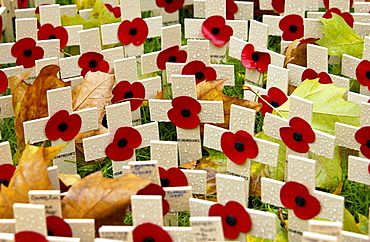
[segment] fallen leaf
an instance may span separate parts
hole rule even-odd
[[[234,97],[229,97],[222,93],[223,88],[225,83],[228,79],[222,79],[208,82],[204,81],[196,85],[197,92],[197,96],[198,100],[220,101],[224,101],[223,102],[225,121],[223,124],[214,124],[217,126],[222,127],[228,129],[229,126],[230,112],[231,105],[234,104],[253,109],[259,111],[262,105],[262,104],[255,102]]]
[[[193,161],[191,162],[190,162],[177,166],[181,169],[194,170],[196,167],[198,163],[198,161]]]
[[[250,171],[251,169],[250,178],[250,182],[249,186],[250,186],[249,192],[250,196],[261,196],[261,178],[263,177],[267,177],[268,170],[266,166],[266,165],[263,164],[258,162],[255,162],[251,164],[251,166]]]
[[[358,222],[357,226],[360,230],[362,233],[367,235],[369,230],[369,219],[365,216],[361,214],[357,213],[359,221],[359,224]]]
[[[71,186],[73,185],[80,180],[81,180],[81,176],[78,174],[58,174],[58,178],[67,186]]]
[[[341,195],[343,187],[343,182],[344,181],[340,182],[338,186],[333,193],[333,195]]]
[[[48,113],[47,96],[46,91],[50,89],[60,88],[63,87],[68,86],[71,84],[62,81],[57,77],[60,67],[56,65],[49,65],[42,69],[32,85],[27,85],[26,91],[21,99],[18,98],[22,96],[16,96],[18,102],[14,111],[15,115],[15,128],[17,139],[18,146],[16,160],[22,152],[25,146],[24,133],[23,126],[23,122],[40,118],[47,117]],[[26,87],[24,84],[17,84],[20,85]]]
[[[355,220],[354,216],[345,208],[344,209],[344,216],[343,227],[342,229],[346,231],[357,233],[361,234],[362,233],[360,229],[358,227]]]
[[[11,77],[9,79],[9,85],[12,97],[12,101],[13,109],[14,111],[18,102],[19,103],[23,98],[29,86],[30,85],[26,83],[22,80],[26,80],[28,79],[31,72],[31,70],[27,71],[29,72],[19,74]]]
[[[70,188],[67,194],[62,201],[62,208],[63,218],[90,218],[96,220],[96,228],[100,227],[103,223],[109,225],[118,224],[122,224],[126,209],[129,205],[131,195],[135,195],[137,191],[147,186],[152,180],[142,178],[130,173],[126,174],[121,177],[116,179],[108,178],[104,178],[101,171],[99,171],[87,176],[76,183]]]
[[[114,75],[113,75],[98,71],[99,72],[88,72],[85,76],[82,82],[75,87],[72,93],[72,106],[74,111],[76,111],[88,108],[97,107],[98,113],[99,129],[85,132],[78,134],[75,139],[76,144],[82,144],[82,139],[88,137],[108,132],[108,129],[102,126],[102,121],[105,114],[105,106],[109,105],[111,100],[113,96],[112,91],[115,80]]]
[[[27,145],[20,159],[17,168],[7,188],[1,183],[0,190],[0,219],[13,218],[13,212],[12,205],[15,203],[29,203],[28,192],[30,190],[50,190],[52,186],[48,176],[47,167],[51,164],[51,160],[67,145],[63,143],[63,145],[47,147],[39,147],[31,145]]]

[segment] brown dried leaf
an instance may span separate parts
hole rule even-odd
[[[116,179],[104,178],[101,171],[98,171],[82,179],[73,185],[69,190],[67,195],[63,198],[62,203],[63,218],[91,218],[96,220],[96,224],[100,224],[100,221],[104,221],[105,224],[122,224],[126,209],[130,203],[130,196],[135,195],[137,191],[147,186],[152,180],[142,178],[130,173]]]
[[[0,219],[9,218],[13,218],[13,212],[12,205],[15,203],[29,203],[28,194],[28,190],[50,190],[52,186],[48,176],[47,167],[51,164],[51,160],[64,148],[66,144],[44,148],[43,146],[39,147],[31,145],[26,146],[15,172],[7,188],[1,183],[0,190]]]
[[[298,42],[302,40],[303,39],[297,39],[294,41],[287,47],[285,55],[286,55],[285,64],[284,66],[286,67],[288,63],[293,64],[294,64],[306,67],[307,65],[307,44],[309,43],[313,43],[319,39],[314,39],[307,43],[302,44],[295,48],[294,48]]]
[[[18,100],[13,99],[13,103],[16,101],[18,102],[15,109],[15,129],[17,137],[18,148],[16,157],[19,157],[19,154],[21,154],[25,146],[24,133],[23,126],[23,122],[40,118],[47,117],[48,113],[47,97],[46,92],[48,90],[63,87],[71,85],[62,81],[57,77],[60,67],[56,65],[50,65],[43,68],[40,73],[36,78],[32,86],[27,84],[27,89],[22,79],[16,87],[20,87],[18,89],[26,88],[24,95],[20,94],[24,91],[19,90],[19,94],[14,97]]]
[[[200,82],[197,86],[197,98],[200,100],[223,101],[225,121],[223,124],[216,124],[217,126],[225,128],[229,128],[230,110],[231,104],[234,104],[253,109],[259,111],[262,105],[262,104],[255,102],[247,100],[240,99],[235,97],[229,97],[222,93],[222,90],[227,79],[220,79],[222,80],[217,80],[209,82]]]
[[[115,80],[113,75],[105,73],[99,71],[97,72],[88,72],[85,76],[82,82],[75,87],[72,93],[73,109],[75,111],[87,108],[97,107],[99,115],[98,117],[99,123],[99,128],[96,130],[84,132],[77,135],[75,139],[76,144],[81,143],[83,138],[89,137],[95,135],[102,134],[108,132],[106,128],[101,125],[103,118],[105,114],[105,106],[109,105],[111,100],[113,96],[112,91]]]
[[[80,180],[81,180],[81,178],[79,174],[58,174],[58,178],[67,186],[71,186],[73,185]]]
[[[30,85],[22,81],[28,79],[31,72],[31,70],[27,71],[29,72],[19,74],[11,77],[9,79],[9,85],[12,97],[12,101],[13,109],[15,110],[17,103],[21,100],[22,100],[29,86]]]

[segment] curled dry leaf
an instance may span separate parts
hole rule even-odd
[[[99,71],[97,72],[88,72],[85,76],[82,82],[75,87],[72,93],[73,110],[76,111],[87,108],[97,107],[98,111],[99,129],[97,130],[89,131],[78,134],[75,139],[76,144],[81,144],[83,138],[108,132],[106,128],[102,126],[102,120],[105,114],[105,106],[109,105],[112,98],[113,97],[112,90],[115,80],[113,75],[105,73]],[[79,149],[82,146],[78,146]]]
[[[197,96],[198,100],[220,101],[224,101],[223,102],[225,121],[223,124],[214,124],[220,127],[227,128],[229,127],[230,112],[230,108],[232,104],[234,104],[253,109],[259,111],[262,105],[259,103],[234,97],[229,97],[222,93],[222,90],[227,79],[220,79],[222,80],[217,80],[209,82],[201,82],[196,86],[197,92]]]
[[[47,167],[51,164],[51,160],[64,148],[66,144],[63,145],[48,147],[28,145],[25,148],[15,172],[7,188],[1,183],[0,190],[0,219],[13,218],[13,212],[12,205],[15,203],[29,203],[28,194],[28,190],[50,190],[52,186],[48,176]]]
[[[302,40],[302,37],[301,39],[297,39],[290,44],[287,48],[285,52],[286,57],[285,60],[284,67],[286,67],[288,63],[293,64],[294,64],[306,67],[307,65],[307,44],[312,43],[313,43],[319,39],[314,39],[306,43],[304,43],[295,48],[296,44]]]
[[[116,179],[104,178],[101,171],[92,174],[82,179],[76,183],[70,188],[68,193],[62,201],[62,206],[63,218],[91,218],[96,220],[96,227],[99,228],[103,224],[122,224],[126,209],[130,203],[130,196],[135,195],[137,191],[147,186],[152,180],[142,178],[130,173],[126,174],[121,177]]]
[[[19,74],[11,77],[9,79],[9,85],[12,97],[12,100],[13,110],[15,110],[17,103],[21,101],[27,90],[29,86],[30,85],[26,83],[22,80],[26,80],[28,79],[31,72],[31,70],[27,71],[29,72]]]
[[[46,92],[47,90],[69,86],[70,84],[62,81],[57,77],[60,67],[56,65],[50,65],[43,68],[40,73],[36,78],[32,85],[27,84],[22,80],[14,79],[14,83],[10,82],[11,86],[15,85],[17,91],[18,88],[18,92],[13,98],[13,103],[17,102],[14,112],[15,114],[15,128],[17,139],[18,146],[16,158],[20,156],[25,146],[24,133],[23,126],[23,122],[40,118],[47,117],[48,113],[47,97]]]

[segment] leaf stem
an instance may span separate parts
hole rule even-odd
[[[252,92],[257,96],[270,107],[281,117],[284,118],[280,112],[267,101],[258,93],[249,86],[244,84],[243,86],[242,84],[242,89],[244,90],[248,90]]]

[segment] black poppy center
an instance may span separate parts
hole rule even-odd
[[[275,108],[279,107],[279,103],[275,100],[274,100],[270,102],[271,106],[275,107]]]
[[[236,142],[234,145],[234,147],[237,151],[242,152],[244,149],[244,144],[240,142]]]
[[[298,31],[298,27],[295,25],[290,25],[289,29],[290,31],[290,32],[294,33]]]
[[[259,61],[260,58],[258,53],[254,52],[251,56],[252,60],[255,61]]]
[[[369,79],[370,79],[370,71],[367,71],[366,74],[366,78]]]
[[[176,62],[177,61],[177,57],[173,55],[168,58],[168,62]]]
[[[64,122],[60,123],[58,126],[58,130],[61,132],[63,132],[67,130],[68,128],[68,124],[67,124]]]
[[[48,236],[54,236],[54,234],[52,230],[48,229],[47,232]]]
[[[8,187],[9,183],[9,181],[5,179],[1,179],[0,182],[0,184],[2,184],[7,187]]]
[[[125,99],[130,98],[134,97],[133,96],[133,92],[129,90],[130,91],[126,91],[124,95],[124,97]]]
[[[236,225],[237,221],[235,217],[232,215],[228,215],[225,219],[227,224],[231,226],[232,226]]]
[[[30,49],[25,49],[23,53],[25,57],[30,57],[32,54],[32,50]]]
[[[143,240],[143,242],[155,242],[155,240],[151,237],[145,237]]]
[[[106,114],[105,114],[102,120],[102,126],[106,128],[108,128],[108,126]]]
[[[303,139],[302,134],[298,132],[294,132],[293,135],[293,139],[296,141],[301,141]]]
[[[58,38],[54,35],[51,35],[47,38],[50,39],[56,39]]]
[[[172,0],[166,0],[167,5],[168,4],[170,4],[174,1]]]
[[[220,28],[218,27],[213,27],[211,31],[213,33],[211,34],[218,35],[220,32]]]
[[[160,180],[162,188],[163,187],[168,187],[170,183],[170,180],[167,178],[161,178]]]
[[[295,202],[298,206],[303,207],[306,203],[305,199],[301,196],[297,196],[295,199]]]
[[[137,29],[135,28],[130,28],[129,33],[131,36],[135,36],[137,33]]]
[[[93,68],[97,67],[98,63],[96,60],[91,60],[89,63],[89,67],[92,68]]]
[[[181,115],[184,117],[189,117],[191,115],[191,111],[188,109],[182,109],[181,111]]]
[[[197,71],[195,74],[196,79],[201,80],[204,78],[204,73],[201,71]]]
[[[121,148],[125,147],[128,143],[128,141],[124,138],[120,139],[118,142],[118,146]]]
[[[369,138],[366,142],[366,145],[369,149],[370,147],[370,140]]]

